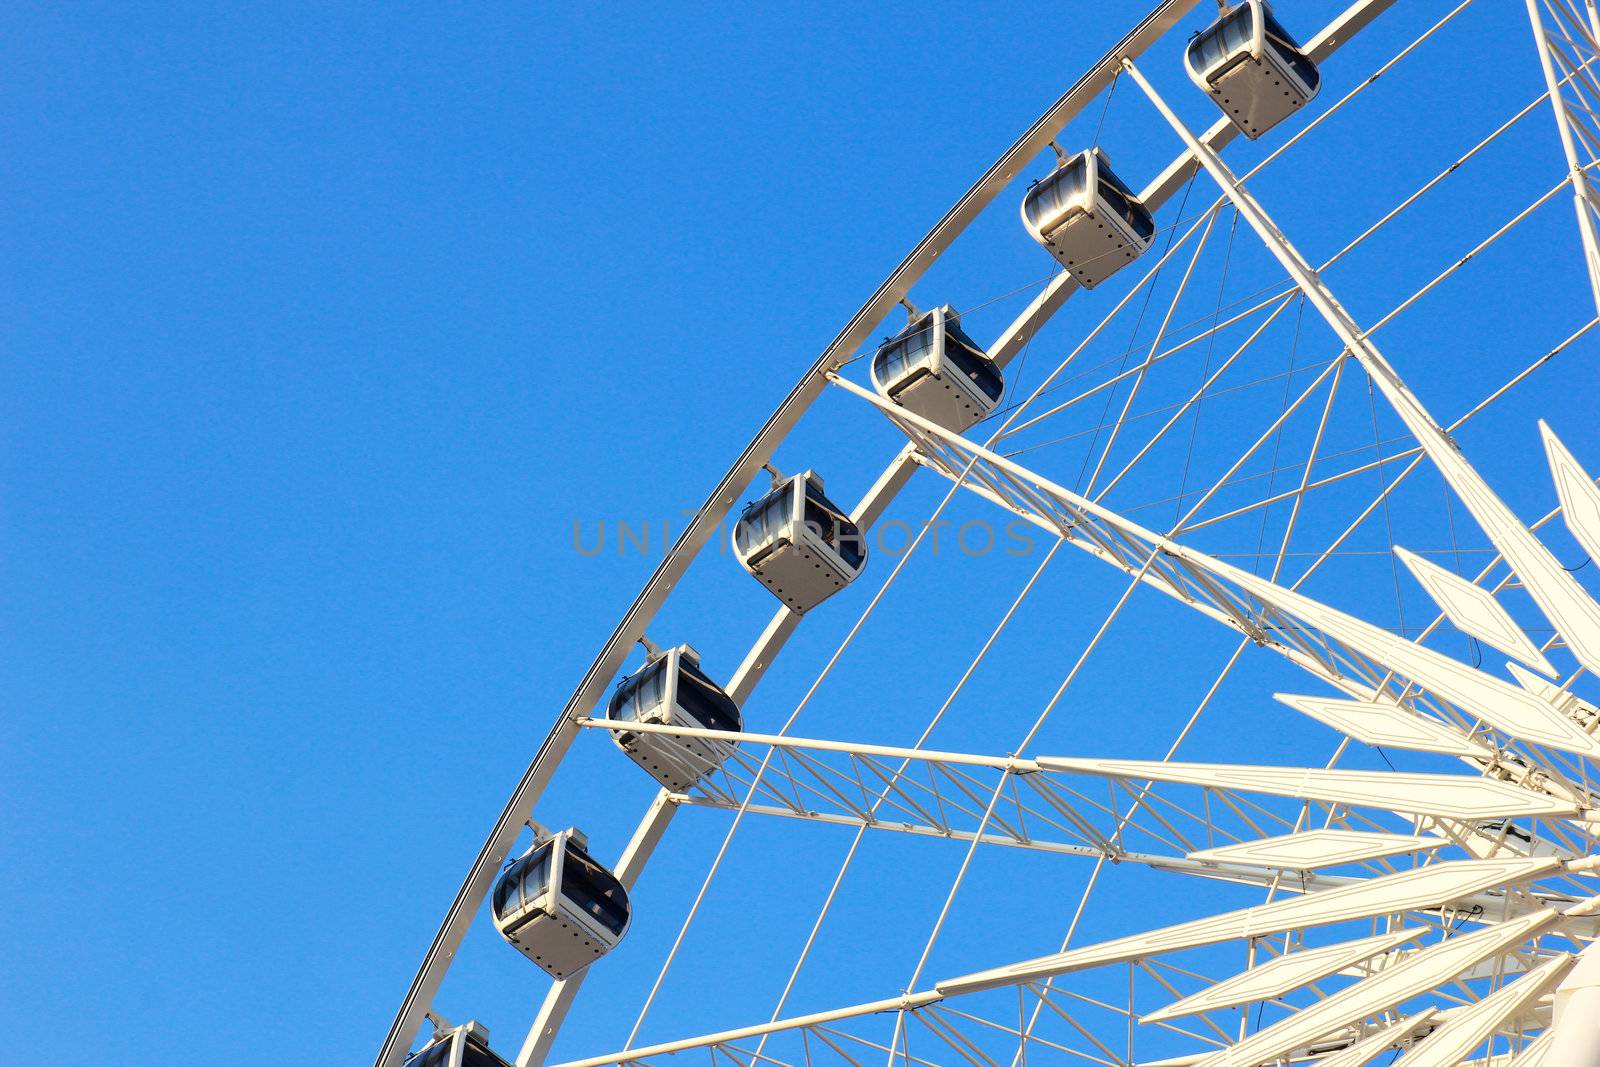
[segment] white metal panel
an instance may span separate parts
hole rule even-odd
[[[1273,695],[1278,701],[1347,735],[1369,745],[1393,747],[1467,757],[1487,757],[1492,754],[1483,746],[1469,739],[1464,732],[1443,723],[1425,718],[1391,702],[1361,701],[1277,693]]]
[[[1189,858],[1203,862],[1238,863],[1294,870],[1308,870],[1437,848],[1449,844],[1446,839],[1432,836],[1392,834],[1326,827],[1190,852]]]
[[[1406,1067],[1452,1067],[1486,1039],[1498,1031],[1505,1022],[1521,1013],[1529,1003],[1549,989],[1572,965],[1574,957],[1567,953],[1549,960],[1520,978],[1511,982],[1462,1011],[1452,1014],[1446,1023],[1431,1034],[1405,1057]]]
[[[1518,858],[1437,863],[1295,898],[1219,914],[940,982],[934,988],[945,994],[972,992],[1089,968],[1233,940],[1441,905],[1489,889],[1523,882],[1554,872],[1561,864],[1554,858]]]
[[[1403,962],[1328,997],[1201,1060],[1195,1067],[1257,1067],[1382,1010],[1386,1010],[1453,977],[1474,963],[1513,949],[1559,917],[1555,911],[1541,910],[1493,927],[1444,941],[1419,952]]]
[[[1396,545],[1395,553],[1449,619],[1464,632],[1549,675],[1555,675],[1555,669],[1491,593],[1456,574]]]
[[[1560,713],[1574,720],[1580,728],[1592,733],[1600,719],[1600,714],[1593,705],[1580,700],[1569,691],[1511,661],[1507,661],[1506,665],[1509,672],[1523,688],[1546,701]]]
[[[1543,1067],[1554,1042],[1554,1029],[1548,1029],[1511,1059],[1506,1067]]]
[[[1546,679],[1534,674],[1516,663],[1508,661],[1506,665],[1509,673],[1523,688],[1560,709],[1571,696]]]
[[[1415,939],[1427,931],[1419,927],[1404,929],[1363,939],[1289,953],[1215,984],[1204,990],[1142,1017],[1143,1022],[1149,1023],[1273,998]]]
[[[1570,532],[1592,559],[1600,560],[1600,489],[1575,458],[1544,421],[1540,419],[1539,426],[1552,476],[1561,506],[1564,520]]]
[[[1169,782],[1379,808],[1410,814],[1422,814],[1457,819],[1483,819],[1537,815],[1568,815],[1576,810],[1568,801],[1524,789],[1511,783],[1458,775],[1358,770],[1314,769],[1264,766],[1037,756],[1036,761],[1043,769]]]
[[[1403,673],[1436,694],[1522,740],[1585,755],[1600,756],[1600,744],[1544,702],[1513,685],[1417,643],[1410,641],[1241,569],[1185,550],[1182,554],[1253,593],[1267,603],[1299,617],[1373,659]],[[1595,645],[1600,650],[1600,634]]]

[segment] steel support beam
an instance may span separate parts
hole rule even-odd
[[[374,1067],[399,1067],[500,866],[577,732],[576,721],[592,710],[657,611],[747,486],[826,386],[827,375],[843,365],[953,241],[1117,74],[1120,58],[1139,55],[1195,7],[1197,0],[1164,0],[1113,49],[1063,95],[975,183],[899,265],[828,346],[729,469],[636,598],[554,723],[477,855],[423,959],[378,1054]],[[990,350],[991,358],[1004,367],[1077,288],[1070,274],[1059,274]],[[1306,45],[1308,53],[1320,63],[1396,1],[1358,0]],[[739,671],[747,694],[799,622],[790,612],[779,611]],[[856,510],[856,517],[875,521],[913,473],[917,464],[909,447],[899,454]],[[1162,205],[1200,165],[1193,153],[1184,153],[1140,195],[1153,208]],[[652,806],[633,839],[636,844],[649,837],[650,847],[638,850],[637,863],[642,868],[660,835],[651,825],[671,819]],[[1231,123],[1221,118],[1203,136],[1208,147],[1221,148],[1237,135]]]
[[[1600,607],[1491,488],[1417,398],[1375,344],[1334,295],[1326,283],[1216,153],[1198,140],[1128,57],[1122,65],[1158,111],[1198,159],[1275,258],[1290,275],[1310,303],[1363,368],[1461,502],[1521,580],[1528,593],[1561,634],[1580,663],[1592,671],[1600,670]]]

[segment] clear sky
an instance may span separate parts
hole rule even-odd
[[[841,324],[956,197],[1133,19],[1140,4],[1057,4],[641,6],[611,5],[8,5],[0,17],[3,360],[0,554],[4,562],[0,801],[0,1000],[17,1046],[48,1035],[53,1064],[367,1062],[465,869],[540,738],[656,560],[616,546],[616,523],[681,523]],[[1526,28],[1512,5],[1482,5],[1393,89],[1260,183],[1322,255],[1541,91]],[[703,917],[709,936],[644,1032],[655,1039],[765,1017],[850,831],[753,828]],[[1532,219],[1528,247],[1393,333],[1403,369],[1444,418],[1452,418],[1592,314],[1565,200]],[[946,556],[858,659],[846,660],[814,733],[907,743],[1039,558]],[[1373,318],[1562,176],[1549,116],[1540,111],[1479,177],[1339,281],[1361,315]],[[895,993],[900,983],[857,965],[880,951],[907,973],[959,856],[890,845],[863,860],[856,936],[830,940],[795,1006],[810,1009]],[[1117,593],[1075,558],[946,745],[1008,752]],[[573,1050],[613,1043],[652,979],[727,820],[695,811],[638,894],[635,930],[573,1020]],[[1536,378],[1467,444],[1526,517],[1553,506],[1531,420],[1547,413],[1591,469],[1600,469],[1591,347],[1560,377]],[[1033,857],[1009,857],[974,872],[975,906],[934,973],[1046,952],[1058,939],[1083,871],[1057,886]],[[1052,268],[1014,221],[1018,188],[977,228],[972,258],[939,269],[916,298],[966,308],[977,336],[993,337]],[[732,672],[773,603],[715,550],[653,636],[700,646],[715,678]],[[540,818],[589,828],[598,856],[614,858],[654,787],[601,738],[585,736]],[[512,1054],[546,980],[479,922],[440,1006],[453,1018],[482,1017]],[[897,445],[893,430],[859,405],[831,396],[778,463],[823,470],[841,502],[853,503]],[[1182,717],[1144,676],[1142,705],[1105,704],[1046,748],[1156,754]],[[871,595],[863,587],[828,608],[747,712],[752,727],[778,725]],[[1179,147],[1125,84],[1105,113],[1106,144],[1137,187]],[[1214,757],[1248,737],[1254,758],[1321,761],[1332,736],[1245,726],[1203,742]],[[1403,4],[1326,92],[1342,93],[1443,8]],[[1190,706],[1230,646],[1221,638],[1161,652]],[[1146,667],[1166,624],[1153,615],[1107,669]],[[1188,93],[1171,46],[1152,59],[1165,91]],[[940,496],[921,481],[898,516],[917,522]],[[1308,30],[1343,5],[1281,3]],[[1028,369],[1035,379],[1067,350],[1058,339]],[[1208,122],[1208,103],[1186,96],[1185,115]],[[1108,929],[1137,918],[1112,903]],[[1099,110],[1073,132],[1087,144]]]

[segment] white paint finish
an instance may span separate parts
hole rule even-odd
[[[1554,999],[1554,1016],[1545,1053],[1538,1058],[1547,1061],[1547,1067],[1592,1067],[1600,1058],[1600,949],[1597,941],[1582,952],[1576,965],[1557,988]]]
[[[946,995],[999,987],[1089,968],[1250,937],[1442,905],[1493,888],[1520,883],[1553,873],[1560,863],[1553,858],[1513,858],[1438,863],[1295,898],[1219,914],[940,982],[935,988]]]
[[[1576,810],[1570,802],[1504,782],[1468,776],[1367,770],[1330,770],[1263,766],[1040,756],[1035,759],[1041,769],[1169,782],[1384,809],[1400,813],[1430,815],[1455,819],[1482,819],[1542,815],[1572,815]]]
[[[1456,1012],[1437,1030],[1432,1033],[1405,1057],[1408,1067],[1451,1067],[1466,1057],[1473,1049],[1500,1029],[1503,1024],[1522,1013],[1530,1003],[1550,988],[1572,965],[1574,957],[1564,954],[1549,960],[1462,1011]]]
[[[1433,693],[1515,737],[1569,752],[1600,757],[1600,744],[1544,702],[1516,686],[1438,652],[1221,561],[1183,549],[1182,555],[1286,614],[1297,617],[1379,663],[1402,674]]]
[[[1364,939],[1294,952],[1277,958],[1215,984],[1202,991],[1142,1017],[1142,1022],[1149,1023],[1274,998],[1422,936],[1426,931],[1422,928],[1409,928]]]
[[[1437,848],[1450,844],[1445,838],[1348,830],[1326,827],[1196,851],[1189,854],[1189,858],[1203,862],[1238,863],[1292,870],[1308,870]]]
[[[1444,613],[1459,629],[1547,675],[1554,675],[1556,670],[1500,604],[1491,593],[1456,574],[1397,545],[1395,553]]]
[[[1540,420],[1538,425],[1567,528],[1593,560],[1600,560],[1600,489],[1545,421]]]
[[[1493,927],[1443,941],[1370,978],[1354,984],[1199,1061],[1196,1067],[1257,1067],[1375,1013],[1390,1008],[1436,986],[1479,961],[1514,949],[1559,917],[1555,911],[1541,910]]]
[[[1405,708],[1389,702],[1348,700],[1278,693],[1273,696],[1278,701],[1363,743],[1458,756],[1487,758],[1493,754],[1484,746],[1473,741],[1462,731],[1438,721],[1425,718]]]

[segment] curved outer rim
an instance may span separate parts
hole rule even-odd
[[[374,1067],[400,1067],[447,970],[492,885],[498,868],[580,728],[575,724],[594,707],[663,602],[734,505],[740,491],[751,481],[827,384],[827,376],[842,366],[946,248],[1116,75],[1123,56],[1134,57],[1161,38],[1200,0],[1162,0],[1058,100],[974,183],[860,308],[775,410],[722,479],[656,569],[609,638],[547,734],[478,853],[420,965],[376,1059]],[[1396,0],[1357,0],[1324,31],[1322,48],[1331,53]],[[1175,184],[1197,168],[1195,160],[1185,154],[1156,181]]]

